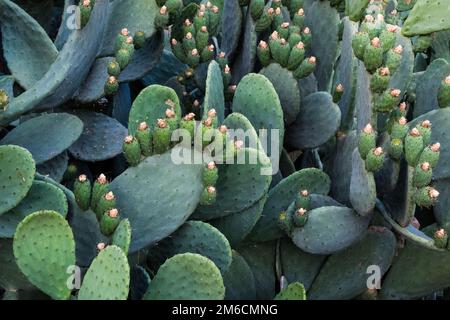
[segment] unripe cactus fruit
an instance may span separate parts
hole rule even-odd
[[[398,89],[392,89],[384,91],[381,95],[380,95],[375,103],[375,110],[378,112],[384,113],[392,111],[394,108],[398,103],[400,99],[401,91]]]
[[[293,72],[294,77],[298,79],[301,79],[306,77],[310,75],[314,70],[316,66],[316,58],[313,56],[303,60],[299,67]]]
[[[111,190],[100,197],[95,209],[95,212],[99,221],[101,221],[101,219],[104,213],[116,207],[116,199],[114,194]]]
[[[152,135],[150,129],[147,124],[146,122],[141,122],[143,123],[140,123],[136,132],[136,139],[138,140],[142,154],[142,155],[146,157],[151,156],[152,152]]]
[[[380,147],[378,147],[371,150],[367,153],[366,160],[365,165],[366,163],[366,170],[370,172],[374,172],[382,168],[385,156],[384,155],[383,149]]]
[[[99,176],[94,183],[92,190],[91,204],[90,206],[93,211],[96,212],[96,208],[97,204],[102,196],[103,195],[107,192],[108,188],[108,182],[106,177],[104,174],[100,174]]]
[[[395,138],[390,141],[388,152],[388,153],[391,158],[395,160],[400,160],[403,154],[403,142],[401,139]]]
[[[413,185],[416,187],[420,188],[429,185],[432,179],[432,169],[429,163],[427,162],[423,162],[425,163],[419,163],[416,167],[414,172],[413,181]]]
[[[2,89],[0,89],[0,110],[6,111],[4,110],[6,110],[9,103],[9,98],[6,91]]]
[[[270,50],[268,44],[264,41],[261,40],[257,48],[257,54],[260,61],[263,66],[266,66],[270,64],[271,59],[271,55]]]
[[[175,39],[172,39],[171,42],[172,51],[176,58],[182,62],[185,63],[187,62],[187,58],[183,45]]]
[[[284,211],[283,211],[279,214],[278,221],[278,225],[282,231],[283,230],[287,234],[289,235],[292,229],[292,217]]]
[[[201,54],[201,61],[203,62],[207,62],[213,59],[214,55],[215,48],[213,44],[206,46],[203,50]]]
[[[208,14],[209,20],[208,18],[209,23],[208,26],[210,33],[211,36],[215,36],[218,34],[219,28],[221,21],[221,15],[217,6],[212,6],[209,10]]]
[[[298,68],[304,59],[305,51],[304,43],[300,41],[293,47],[290,53],[288,62],[287,67],[290,70],[294,70]]]
[[[193,140],[195,131],[195,115],[194,113],[190,113],[184,117],[183,118],[180,123],[180,128],[185,130],[188,131],[189,134],[191,138],[191,142]]]
[[[308,219],[308,214],[307,210],[303,208],[298,208],[300,209],[296,209],[292,217],[293,225],[296,227],[300,227],[298,228],[305,226],[306,223]]]
[[[355,55],[359,60],[363,60],[364,58],[365,51],[368,45],[370,45],[370,40],[369,36],[367,32],[357,32],[353,37],[352,41],[352,45],[353,51]]]
[[[449,74],[442,82],[439,88],[438,93],[438,102],[440,107],[443,108],[448,107],[450,104],[450,76]]]
[[[187,18],[184,22],[183,27],[183,31],[185,36],[188,33],[192,33],[190,34],[195,35],[197,30],[196,29],[193,23],[188,19]]]
[[[274,13],[274,9],[272,8],[267,8],[269,9],[264,9],[263,13],[257,21],[255,27],[255,31],[257,32],[261,32],[265,30],[271,25],[273,18]]]
[[[124,47],[123,46],[123,45],[128,37],[130,36],[129,31],[127,28],[123,28],[119,34],[117,36],[115,42],[115,50],[116,52]]]
[[[390,70],[393,75],[397,70],[401,63],[403,51],[403,48],[400,44],[393,49],[389,50],[386,55],[386,65]]]
[[[205,167],[203,173],[203,178],[202,178],[204,187],[205,186],[215,186],[218,179],[218,169],[214,162],[209,162]]]
[[[386,52],[392,48],[394,47],[396,40],[396,35],[398,28],[399,27],[392,25],[388,25],[380,34],[381,45],[382,47],[384,52]]]
[[[295,13],[293,18],[292,21],[293,24],[301,28],[301,30],[304,26],[305,22],[305,15],[304,10],[303,8],[299,8]]]
[[[226,64],[227,66],[229,62],[226,56],[226,53],[222,51],[217,56],[216,60],[219,65],[221,68],[221,69],[225,68]]]
[[[98,251],[101,251],[105,249],[106,248],[106,244],[102,242],[100,243],[98,243],[97,246],[96,245]]]
[[[200,62],[200,55],[197,49],[195,48],[187,54],[187,63],[190,67],[194,68],[197,67]]]
[[[423,141],[424,145],[428,145],[430,143],[431,137],[431,123],[429,120],[425,120],[415,127],[419,130],[419,131],[423,139]]]
[[[101,231],[104,235],[109,236],[114,232],[118,225],[120,221],[119,216],[119,211],[115,208],[109,210],[103,214],[100,223],[100,227]]]
[[[125,137],[123,144],[123,152],[126,159],[128,163],[132,166],[136,166],[139,164],[141,157],[141,150],[140,145],[137,139],[130,135],[130,136]]]
[[[358,148],[361,158],[365,160],[367,155],[368,154],[370,150],[374,149],[376,146],[376,142],[377,134],[373,129],[372,125],[369,123],[364,127],[359,136],[358,144]]]
[[[105,95],[109,96],[114,94],[118,91],[119,87],[119,84],[116,77],[114,76],[109,76],[104,88]]]
[[[273,14],[272,17],[272,29],[276,29],[275,30],[283,23],[283,16],[281,10],[281,8],[277,7],[271,9],[275,9]]]
[[[383,92],[388,88],[390,80],[390,72],[389,68],[385,67],[381,67],[374,73],[372,78],[370,82],[370,87],[372,92],[378,93],[382,93]]]
[[[135,49],[134,45],[134,41],[133,37],[130,36],[125,39],[125,40],[122,44],[121,48],[119,49],[127,49],[130,54],[131,57],[134,53]]]
[[[207,186],[203,191],[201,197],[200,204],[206,206],[214,204],[216,200],[217,195],[216,188],[212,186]]]
[[[301,208],[308,209],[310,206],[310,201],[311,201],[309,192],[307,191],[309,190],[302,190],[296,195],[295,204],[295,208],[297,209]]]
[[[171,130],[173,130],[177,129],[179,124],[178,122],[178,118],[177,118],[173,108],[173,101],[169,99],[169,100],[166,101],[166,104],[171,108],[166,109],[165,114],[167,123]]]
[[[391,138],[394,139],[398,139],[403,140],[407,133],[409,128],[407,124],[407,119],[404,117],[402,117],[392,125],[391,134]]]
[[[154,153],[159,154],[161,154],[165,152],[169,149],[171,140],[171,132],[172,132],[167,122],[167,120],[163,119],[158,119],[157,124],[153,133],[153,143]]]
[[[415,201],[418,206],[428,208],[430,207],[436,202],[439,195],[439,192],[435,189],[432,187],[428,186],[416,190],[414,197]]]
[[[376,37],[371,40],[369,45],[367,45],[364,53],[364,57],[363,59],[365,66],[367,70],[368,71],[372,73],[383,64],[383,48],[381,47],[381,43],[380,38]]]
[[[334,89],[333,92],[333,101],[334,103],[338,103],[341,99],[344,92],[344,88],[343,84],[339,83]]]
[[[280,36],[280,38],[288,39],[289,37],[289,28],[290,24],[287,22],[285,22],[280,25],[279,25],[277,29],[276,29]]]
[[[91,196],[91,184],[89,180],[87,179],[86,175],[82,174],[75,180],[74,187],[74,192],[75,198],[80,208],[85,211],[89,209],[90,202]]]
[[[164,28],[168,25],[169,21],[169,12],[166,6],[164,4],[156,14],[155,19],[155,27],[159,29],[163,29]]]
[[[174,13],[181,9],[183,5],[183,1],[181,0],[167,0],[165,3],[165,5],[170,13]]]
[[[302,35],[302,40],[304,44],[306,49],[310,48],[312,40],[312,36],[311,29],[307,27],[306,27],[302,30],[301,37]]]
[[[136,49],[139,49],[144,47],[146,41],[146,37],[145,32],[141,31],[136,31],[134,35],[134,44]]]
[[[121,69],[119,64],[115,59],[108,64],[108,73],[110,76],[119,77],[120,73],[121,73]]]
[[[435,168],[437,165],[439,160],[440,152],[440,143],[436,143],[434,144],[429,146],[424,149],[421,154],[419,160],[419,162],[427,162],[430,164],[431,168]]]
[[[405,156],[406,160],[410,166],[415,167],[417,164],[420,155],[421,155],[422,151],[424,148],[423,139],[418,129],[414,128],[406,135],[404,144],[405,146]]]
[[[448,235],[446,231],[445,230],[441,228],[434,232],[433,237],[435,246],[442,249],[447,248],[448,239]]]
[[[229,66],[227,64],[223,70],[222,74],[223,80],[223,84],[224,88],[228,87],[231,81],[231,70]]]
[[[116,60],[119,64],[121,70],[124,70],[131,60],[131,53],[126,49],[123,48],[117,51],[115,56],[116,58]]]
[[[298,30],[299,32],[297,33],[294,25],[294,27],[291,26],[290,29],[290,34],[288,40],[289,43],[292,49],[293,48],[302,40],[300,33],[300,30]],[[303,47],[304,49],[304,45],[303,43]]]
[[[209,33],[207,28],[206,26],[202,26],[200,30],[196,33],[196,48],[201,52],[208,44],[209,37]]]
[[[194,26],[196,30],[200,30],[201,27],[207,25],[207,20],[205,16],[205,10],[206,10],[203,6],[203,10],[202,7],[198,12],[196,16],[195,14],[194,21]]]

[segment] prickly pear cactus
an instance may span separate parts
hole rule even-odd
[[[385,0],[144,0],[22,1],[0,0],[0,295],[3,299],[146,300],[210,299],[214,300],[431,299],[447,299],[450,286],[449,256],[450,210],[450,65],[449,0]]]

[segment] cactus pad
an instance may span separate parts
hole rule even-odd
[[[290,284],[285,288],[278,294],[275,296],[274,300],[306,300],[306,291],[303,285],[304,284],[298,283],[300,282],[296,282]]]
[[[69,158],[68,153],[65,151],[59,155],[37,166],[36,168],[39,173],[45,175],[58,182],[62,180],[65,172],[68,166],[68,162]]]
[[[16,230],[13,243],[14,255],[21,270],[34,285],[54,299],[66,300],[70,298],[71,290],[68,288],[67,283],[69,276],[67,272],[68,268],[75,265],[75,244],[72,232],[69,225],[62,215],[53,211],[38,211],[26,217],[19,225]]]
[[[418,0],[409,14],[402,29],[402,33],[406,36],[410,37],[416,35],[420,35],[429,34],[438,31],[445,30],[450,28],[450,21],[448,18],[449,2],[445,1]]]
[[[16,206],[26,195],[32,185],[36,168],[31,154],[27,150],[17,146],[9,145],[4,146],[0,146],[0,188],[2,191],[2,196],[0,202],[0,215],[3,214]]]
[[[218,121],[219,124],[223,122],[225,114],[225,105],[223,93],[224,92],[222,76],[222,73],[219,66],[216,61],[213,61],[209,64],[206,82],[206,90],[205,94],[203,111],[204,113],[204,119],[206,119],[208,111],[212,109],[216,109]]]
[[[7,291],[26,290],[35,290],[36,288],[32,285],[21,271],[17,265],[13,252],[13,243],[12,239],[0,239],[0,287]]]
[[[373,210],[375,206],[376,196],[376,186],[374,177],[373,173],[366,170],[364,161],[361,157],[358,149],[355,149],[353,153],[352,162],[352,170],[350,188],[350,201],[353,207],[359,215],[365,216],[369,215]]]
[[[132,231],[130,223],[128,219],[125,219],[120,222],[115,231],[112,237],[112,243],[122,249],[127,256],[128,252],[131,241]]]
[[[176,255],[165,262],[160,268],[155,277],[150,284],[144,300],[223,300],[225,295],[225,289],[222,277],[219,270],[211,260],[198,254],[190,253],[186,253]]]
[[[223,275],[223,279],[224,283],[226,289],[225,300],[252,300],[256,299],[256,292],[254,278],[253,273],[249,266],[242,256],[238,252],[233,250],[232,253],[232,262],[227,272]]]

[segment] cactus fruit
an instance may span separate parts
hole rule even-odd
[[[415,194],[414,195],[414,199],[416,203],[418,206],[427,208],[432,206],[437,200],[439,195],[438,191],[432,187],[427,186],[416,190]]]
[[[102,196],[107,193],[108,189],[108,182],[106,177],[104,174],[100,174],[96,180],[95,181],[92,187],[92,194],[90,206],[93,211],[96,212],[96,208],[97,204]]]
[[[449,74],[441,83],[438,93],[438,98],[439,106],[442,108],[448,107],[450,104],[450,76]]]
[[[143,156],[147,157],[151,155],[153,150],[152,141],[152,134],[146,122],[143,122],[139,124],[138,129],[136,133],[136,138],[139,143],[140,148],[140,152],[141,150]]]
[[[171,132],[172,132],[168,124],[167,120],[163,119],[158,119],[157,122],[156,126],[153,133],[153,143],[154,153],[159,154],[161,154],[167,151],[170,145],[171,137]]]
[[[396,33],[398,29],[398,27],[393,25],[389,25],[380,33],[380,37],[381,45],[385,53],[389,50],[394,47],[396,40]]]
[[[292,20],[292,23],[296,25],[297,26],[302,29],[304,27],[305,21],[305,14],[303,8],[299,8],[298,11],[296,11]]]
[[[422,152],[424,148],[423,138],[420,133],[420,131],[416,128],[414,128],[406,135],[404,144],[405,148],[405,157],[407,161],[410,166],[415,167]]]
[[[354,35],[354,36],[352,40],[352,45],[353,51],[355,55],[359,60],[363,60],[364,59],[364,55],[367,47],[370,43],[370,39],[368,33],[366,32],[359,32]]]
[[[271,55],[270,50],[268,44],[264,41],[261,40],[257,48],[257,52],[259,60],[263,66],[266,66],[270,64],[271,59]]]
[[[123,48],[123,45],[130,36],[129,30],[127,28],[123,28],[117,36],[115,42],[115,52],[116,52]]]
[[[300,209],[296,209],[292,217],[293,225],[298,228],[304,227],[307,222],[308,218],[308,211],[303,208],[298,208]]]
[[[402,59],[403,49],[402,45],[398,45],[393,49],[389,50],[386,55],[385,63],[391,72],[391,73],[395,73],[400,65]]]
[[[144,31],[136,31],[133,37],[134,43],[136,49],[140,49],[144,47],[146,40],[146,35]]]
[[[91,184],[89,180],[87,179],[86,175],[83,174],[78,177],[75,181],[74,186],[74,194],[77,202],[80,208],[84,210],[88,210],[90,205],[91,195]]]
[[[420,156],[419,161],[420,163],[426,162],[430,164],[431,168],[435,168],[437,165],[439,160],[440,152],[440,143],[435,143],[435,144],[428,146],[424,149],[423,150]]]
[[[311,198],[309,193],[308,190],[304,189],[306,190],[301,190],[297,195],[295,201],[295,208],[298,209],[302,208],[307,209],[310,207]]]
[[[80,11],[80,20],[81,28],[83,28],[88,23],[92,10],[92,5],[90,0],[82,0],[79,7]]]
[[[376,101],[375,106],[376,111],[380,112],[385,113],[392,111],[398,103],[400,99],[401,91],[398,89],[388,89],[383,92],[380,96],[378,100]]]
[[[361,132],[359,138],[358,144],[358,148],[360,155],[362,159],[366,159],[366,157],[370,150],[374,149],[376,146],[377,133],[374,131],[372,126],[369,122],[364,128]]]
[[[292,70],[294,70],[298,68],[302,62],[304,58],[305,52],[305,48],[303,42],[299,41],[295,46],[293,46],[289,56],[287,65],[287,69]]]
[[[155,20],[155,26],[160,29],[161,29],[165,28],[168,24],[169,22],[169,12],[166,6],[162,6],[158,12],[156,13]]]
[[[436,230],[433,235],[434,243],[436,247],[443,249],[447,248],[448,239],[448,235],[446,231],[445,230],[441,228],[441,229]]]
[[[343,84],[339,83],[334,89],[333,94],[333,101],[334,103],[338,103],[341,99],[344,92],[344,88]]]
[[[134,137],[130,135],[130,136],[125,137],[123,144],[123,152],[126,159],[128,163],[132,166],[136,166],[139,164],[141,157],[141,150],[139,141]]]
[[[301,79],[306,77],[312,73],[315,69],[316,65],[316,59],[313,55],[312,57],[306,58],[304,59],[298,68],[294,71],[294,75],[297,79]]]
[[[428,145],[430,143],[431,137],[431,122],[428,120],[424,120],[418,125],[416,127],[422,136],[424,145]]]
[[[107,96],[115,94],[118,90],[119,88],[119,84],[116,77],[114,76],[109,76],[104,89],[105,93]]]
[[[395,160],[399,160],[402,158],[403,154],[403,148],[404,148],[402,139],[397,138],[393,138],[390,142],[388,153],[391,158]]]
[[[367,154],[366,157],[366,170],[370,172],[374,172],[380,169],[383,165],[385,156],[384,153],[383,149],[380,147],[379,147],[371,149]]]
[[[120,74],[121,73],[121,69],[119,64],[116,60],[112,61],[108,64],[108,73],[109,75],[117,78]]]
[[[125,69],[127,67],[131,60],[131,55],[129,51],[126,49],[124,48],[117,50],[115,58],[119,65],[121,70]]]
[[[393,124],[391,131],[391,137],[392,139],[396,139],[403,140],[407,134],[408,132],[408,128],[407,121],[405,117],[401,117],[400,119]]]
[[[366,47],[364,51],[364,55],[363,60],[367,70],[370,72],[373,72],[382,65],[383,61],[383,48],[382,48],[380,39],[378,37],[374,37]],[[392,69],[389,67],[388,65],[389,69]]]
[[[217,193],[216,188],[212,186],[207,186],[209,187],[205,187],[202,193],[201,197],[200,204],[206,206],[212,205],[216,201]]]
[[[390,76],[390,72],[389,68],[385,67],[380,67],[373,75],[370,85],[371,91],[377,93],[381,93],[388,89],[391,77]]]
[[[95,208],[95,212],[99,221],[101,221],[101,219],[104,213],[116,207],[116,199],[114,194],[111,190],[101,196]]]
[[[255,27],[255,31],[257,32],[261,32],[265,30],[271,25],[274,13],[274,9],[272,8],[267,8],[269,9],[265,9],[260,17],[256,22]]]
[[[114,233],[114,232],[119,224],[120,221],[119,216],[119,211],[115,208],[113,208],[104,213],[101,218],[100,225],[101,231],[104,235],[108,236]]]
[[[214,162],[209,162],[206,166],[203,173],[203,183],[206,187],[209,186],[215,186],[218,179],[218,169]]]
[[[427,162],[422,162],[424,163],[419,163],[416,167],[414,172],[413,183],[415,187],[420,188],[429,185],[432,179],[432,169],[429,163]]]

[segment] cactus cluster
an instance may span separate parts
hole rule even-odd
[[[447,1],[318,0],[78,0],[75,19],[67,14],[71,1],[44,1],[28,6],[26,1],[0,0],[0,296],[4,299],[109,300],[166,300],[189,299],[233,300],[378,299],[447,299],[450,288],[450,134],[450,89],[449,10]],[[369,267],[379,267],[379,286],[368,288]]]

